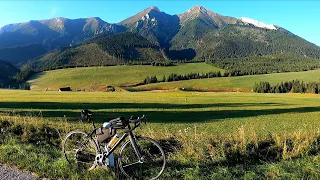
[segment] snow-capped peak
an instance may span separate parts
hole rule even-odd
[[[275,30],[279,29],[273,24],[269,24],[263,23],[263,22],[248,18],[244,17],[241,17],[240,20],[245,23],[251,24],[257,27],[269,29]]]

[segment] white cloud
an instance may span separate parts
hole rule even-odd
[[[50,12],[50,16],[53,17],[57,14],[58,10],[56,7],[52,7]]]

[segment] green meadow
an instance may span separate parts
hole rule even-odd
[[[169,82],[150,84],[136,87],[131,90],[155,90],[160,89],[164,90],[169,89],[183,88],[196,90],[203,91],[249,91],[253,88],[254,84],[263,81],[269,82],[273,85],[283,82],[298,79],[307,82],[320,81],[320,69],[315,70],[299,72],[277,73],[271,74],[256,75],[233,77],[214,78],[204,79],[198,79],[183,81]]]
[[[189,63],[180,65],[161,67],[163,66],[147,66],[143,65],[127,66],[120,66],[98,67],[86,67],[76,68],[62,69],[42,72],[37,74],[28,81],[32,85],[32,89],[36,89],[41,90],[47,89],[56,90],[60,87],[64,87],[69,86],[74,89],[79,88],[83,88],[88,89],[95,86],[101,86],[105,87],[106,85],[123,86],[139,83],[143,81],[147,76],[152,76],[156,75],[159,80],[162,80],[163,76],[167,76],[172,73],[180,74],[197,73],[203,73],[214,72],[219,71],[224,72],[224,70],[205,63]]]
[[[65,134],[72,130],[78,129],[88,131],[91,127],[90,123],[79,121],[80,110],[84,107],[93,111],[96,123],[100,124],[115,117],[146,114],[148,120],[146,125],[136,130],[138,134],[154,138],[164,147],[168,157],[168,166],[161,179],[277,179],[320,179],[320,120],[320,96],[313,94],[267,94],[243,93],[175,92],[57,92],[7,90],[0,90],[0,124],[2,138],[0,142],[0,162],[16,166],[22,169],[34,172],[40,177],[71,179],[96,179],[107,178],[114,179],[115,175],[112,171],[99,168],[89,172],[79,172],[75,169],[70,169],[62,157],[60,143]]]
[[[142,66],[138,65],[134,66],[121,66],[99,67],[73,68],[48,71],[37,74],[28,81],[31,85],[33,90],[58,90],[59,87],[65,87],[70,86],[73,90],[78,89],[84,89],[88,91],[105,91],[106,85],[121,86],[128,86],[136,84],[143,81],[146,76],[157,76],[158,80],[162,80],[163,75],[164,76],[168,77],[169,74],[174,73],[182,75],[190,73],[206,73],[214,71],[219,71],[223,72],[225,71],[205,63],[188,63],[186,64],[166,67],[148,66]],[[250,92],[255,83],[262,81],[267,81],[274,85],[281,82],[297,79],[307,82],[314,81],[320,81],[320,69],[309,71],[268,74],[260,75],[256,75],[233,77],[211,78],[189,80],[172,82],[164,82],[125,88],[130,91],[159,90],[171,90],[182,89],[200,91],[214,91],[218,92],[223,91],[233,91]]]
[[[167,129],[173,132],[192,126],[196,125],[201,132],[208,132],[213,135],[221,135],[236,130],[240,127],[253,128],[256,130],[258,135],[265,135],[269,133],[285,133],[299,129],[304,130],[318,130],[318,121],[320,113],[317,113],[320,107],[319,102],[320,96],[312,94],[267,94],[245,93],[222,93],[180,92],[157,93],[153,92],[115,92],[111,93],[95,92],[52,92],[32,91],[2,90],[0,98],[0,112],[4,113],[9,112],[17,113],[21,116],[38,115],[51,121],[62,117],[72,122],[79,117],[79,113],[81,109],[91,109],[95,114],[94,116],[96,121],[101,123],[114,117],[146,114],[151,124],[162,126]],[[301,114],[308,113],[308,119]],[[159,132],[164,130],[160,127]]]

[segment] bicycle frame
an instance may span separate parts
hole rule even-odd
[[[128,135],[129,137],[129,139],[134,150],[139,160],[140,163],[141,161],[141,156],[140,151],[139,151],[135,140],[135,136],[133,135],[132,131],[130,131],[123,134],[123,135],[119,140],[110,150],[110,151],[106,152],[108,153],[104,155],[107,157],[109,157],[110,154],[113,153],[116,148],[118,148],[119,145],[125,140]]]
[[[101,153],[105,155],[103,156],[109,157],[122,142],[129,136],[129,139],[134,150],[139,160],[139,163],[142,163],[141,158],[141,154],[138,148],[135,139],[135,135],[131,132],[136,128],[135,126],[132,130],[130,127],[130,125],[128,125],[128,127],[125,131],[125,132],[115,145],[106,153],[106,151],[104,151]],[[88,134],[88,137],[92,137],[93,133],[95,132],[97,128],[96,128]]]
[[[149,159],[155,158],[156,165],[161,166],[161,169],[157,175],[152,171],[152,179],[158,178],[164,170],[166,163],[165,153],[159,144],[153,139],[146,137],[142,137],[135,135],[133,131],[137,128],[142,126],[143,120],[146,123],[145,115],[135,118],[132,116],[126,121],[123,116],[109,121],[111,125],[109,130],[114,134],[118,131],[122,134],[120,138],[116,138],[106,134],[100,138],[98,135],[109,132],[102,129],[98,129],[104,127],[96,127],[91,114],[87,114],[91,111],[82,110],[85,114],[81,116],[87,115],[88,119],[92,121],[93,129],[88,133],[78,130],[69,132],[63,142],[63,146],[62,147],[64,155],[70,166],[71,166],[75,163],[86,163],[90,166],[84,166],[85,169],[91,170],[98,166],[115,168],[116,171],[118,166],[122,173],[128,178],[136,176],[138,174],[127,174],[137,168],[142,176],[151,176],[149,172],[149,166],[139,170],[139,166],[132,169],[132,165],[149,163]],[[146,152],[151,144],[159,150],[156,155],[150,155],[151,151],[145,154],[145,150],[141,149],[145,147],[143,143],[139,146],[142,141],[147,143],[147,147]],[[70,142],[76,143],[74,147],[66,145],[67,141],[73,134],[78,135],[81,139],[84,138],[84,142],[80,142],[76,135],[75,141],[70,139]],[[118,160],[118,164],[115,160],[113,154],[120,145]],[[143,173],[139,171],[146,169],[148,173]],[[92,145],[89,150],[83,149],[90,145]],[[112,147],[108,147],[108,144],[114,144]],[[112,142],[106,142],[112,138]],[[125,140],[128,136],[130,140]],[[114,139],[119,141],[114,143]],[[69,146],[71,149],[66,151]],[[94,145],[94,152],[92,151],[93,147]],[[71,159],[75,158],[75,162]],[[105,137],[109,139],[104,140]],[[75,154],[72,153],[76,150]],[[70,154],[71,160],[69,157]]]

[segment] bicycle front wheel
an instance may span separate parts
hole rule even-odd
[[[68,133],[63,142],[62,149],[65,157],[71,167],[76,167],[81,170],[90,170],[96,167],[95,159],[97,153],[98,155],[98,148],[94,140],[90,137],[84,132],[80,131],[70,131],[72,132]]]
[[[161,147],[157,142],[150,138],[144,137],[140,137],[135,139],[138,149],[141,155],[141,160],[139,160],[131,143],[131,140],[125,143],[120,150],[118,159],[119,167],[122,172],[127,178],[138,179],[149,179],[153,180],[158,178],[164,170],[166,163],[165,153]]]

